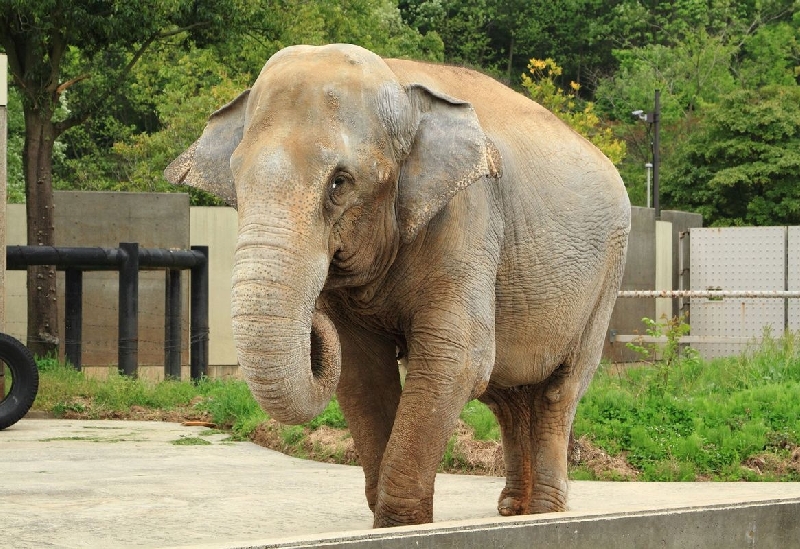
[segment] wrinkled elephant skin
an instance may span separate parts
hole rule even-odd
[[[539,105],[481,74],[462,68],[386,59],[351,44],[318,47],[294,46],[276,53],[266,64],[252,88],[212,115],[202,136],[164,171],[168,180],[213,192],[237,208],[239,223],[232,303],[238,361],[256,400],[273,418],[286,423],[306,422],[322,410],[335,391],[351,431],[365,475],[367,500],[377,527],[431,522],[435,473],[465,402],[476,397],[490,405],[501,426],[507,481],[497,507],[502,516],[565,510],[567,493],[567,444],[576,406],[599,363],[603,342],[622,273],[630,223],[630,204],[617,170],[598,150]],[[398,348],[407,360],[407,374],[402,388],[397,365]]]

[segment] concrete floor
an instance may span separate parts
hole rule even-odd
[[[204,435],[204,428],[157,422],[26,419],[0,433],[0,547],[27,548],[54,547],[72,548],[175,547],[255,547],[328,545],[347,548],[389,533],[370,531],[371,515],[363,495],[363,476],[359,467],[323,464],[288,457],[247,442],[225,442],[226,435]],[[791,504],[792,517],[800,510],[800,483],[637,483],[575,482],[571,485],[570,512],[505,519],[496,514],[496,499],[505,481],[500,478],[441,474],[437,477],[434,526],[395,528],[396,534],[441,531],[463,531],[488,525],[491,529],[528,524],[667,513],[701,509]],[[189,438],[203,438],[209,445],[177,445],[172,443]],[[514,546],[494,541],[489,546]]]

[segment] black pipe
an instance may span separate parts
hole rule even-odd
[[[208,357],[208,339],[209,335],[208,316],[209,312],[208,303],[208,273],[209,269],[208,260],[208,246],[193,246],[191,250],[201,253],[205,259],[201,264],[191,269],[190,302],[190,374],[192,380],[198,380],[207,375]]]
[[[83,273],[80,269],[68,268],[65,273],[65,357],[77,371],[81,371],[82,349],[82,309]]]
[[[120,248],[29,246],[6,246],[7,270],[26,270],[29,265],[56,265],[57,269],[72,272],[67,283],[77,284],[76,277],[83,271],[117,270],[120,276],[119,289],[119,338],[118,347],[119,371],[126,375],[136,375],[138,366],[138,270],[166,268],[171,269],[191,269],[192,275],[191,292],[191,369],[192,379],[199,379],[208,372],[208,246],[194,246],[191,251],[183,250],[149,249],[139,248],[137,244],[120,244]],[[80,369],[82,300],[76,292],[71,298],[68,294],[66,307],[71,313],[67,319],[65,353],[74,366]],[[171,319],[179,327],[171,335],[178,340],[177,347],[165,340],[165,345],[178,350],[178,377],[180,362],[180,310],[177,306],[178,316]],[[72,291],[82,293],[82,275],[81,289]],[[174,363],[170,370],[174,372]],[[180,300],[179,294],[174,299]]]
[[[124,256],[119,267],[119,308],[118,341],[118,367],[120,374],[136,377],[138,370],[138,277],[139,267],[138,262],[139,256],[137,243],[120,243],[120,250]]]
[[[165,369],[164,374],[166,379],[181,379],[181,270],[169,269],[166,272],[165,286]]]
[[[102,270],[117,270],[123,258],[118,248],[98,248],[38,246],[24,246],[15,245],[6,247],[7,270],[26,270],[28,265],[56,265],[61,271],[71,267],[87,271]],[[138,260],[141,270],[164,268],[192,268],[201,264],[205,259],[200,252],[181,250],[152,249],[140,248],[138,252]]]

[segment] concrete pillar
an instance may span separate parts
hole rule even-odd
[[[673,266],[672,223],[665,221],[657,220],[655,230],[656,249],[655,260],[655,290],[672,290],[673,274]],[[672,299],[668,298],[656,298],[655,321],[664,322],[664,316],[668,320],[673,317]]]
[[[5,233],[6,221],[6,203],[7,165],[6,161],[7,151],[7,58],[6,54],[0,54],[0,333],[5,329],[5,301],[6,237]]]

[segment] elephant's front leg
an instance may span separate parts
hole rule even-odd
[[[393,426],[401,392],[401,387],[394,341],[369,332],[338,324],[342,353],[342,371],[337,391],[337,397],[352,436],[365,476],[365,493],[369,507],[374,511],[381,463]]]
[[[488,333],[482,334],[480,344],[476,342],[475,334],[436,334],[436,330],[422,330],[416,338],[409,338],[408,371],[395,422],[382,464],[373,526],[378,527],[425,523],[433,521],[433,497],[435,476],[450,436],[455,430],[461,410],[472,395],[483,390],[494,356],[494,338]]]

